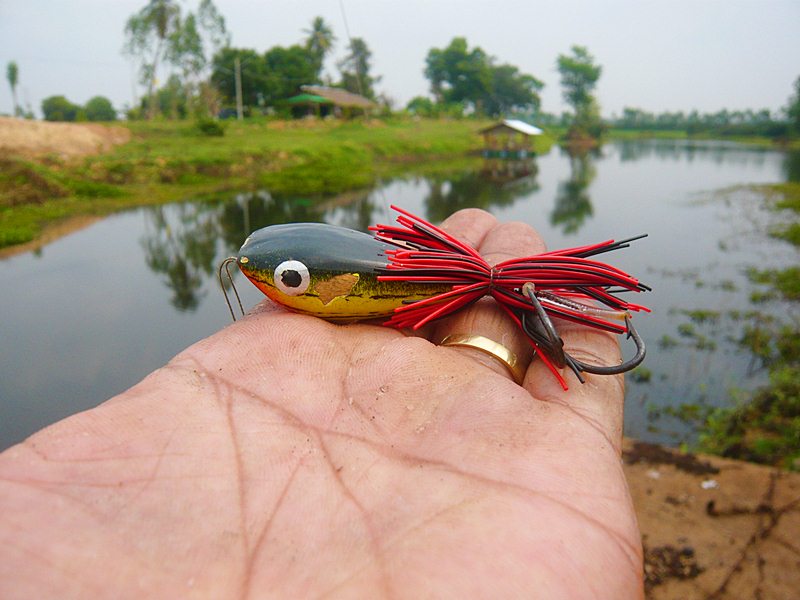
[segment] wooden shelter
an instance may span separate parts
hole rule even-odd
[[[350,116],[355,111],[360,111],[366,114],[377,107],[376,103],[361,95],[355,94],[343,89],[324,86],[304,85],[300,89],[306,94],[326,99],[333,107],[334,113],[338,116]]]
[[[291,106],[294,116],[312,115],[321,116],[325,116],[330,112],[330,108],[333,106],[333,102],[327,98],[315,94],[307,93],[302,93],[284,101],[287,105]]]
[[[519,120],[511,119],[505,119],[480,131],[484,138],[484,156],[488,157],[511,158],[524,158],[535,153],[532,148],[532,137],[544,133],[541,129]]]

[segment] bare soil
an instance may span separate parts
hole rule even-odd
[[[645,549],[646,596],[651,599],[741,599],[745,598],[796,599],[800,588],[800,474],[754,464],[710,456],[686,454],[647,443],[626,440],[623,458],[625,471],[636,509]]]
[[[28,158],[35,158],[50,155],[55,155],[65,159],[100,153],[109,151],[113,146],[125,143],[130,140],[131,134],[126,127],[84,123],[60,123],[20,119],[9,117],[0,117],[0,155],[9,156],[13,155]]]

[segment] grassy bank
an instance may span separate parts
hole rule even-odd
[[[132,141],[108,153],[67,162],[54,156],[30,160],[10,157],[0,160],[0,247],[24,243],[38,237],[47,225],[77,215],[101,215],[136,206],[168,202],[224,190],[245,189],[267,189],[275,195],[324,195],[372,185],[378,178],[409,169],[427,169],[435,161],[465,157],[481,148],[481,139],[476,132],[487,123],[468,120],[378,120],[343,122],[251,120],[225,123],[225,136],[204,136],[192,122],[131,122]],[[537,140],[537,150],[546,151],[553,141],[544,135]]]

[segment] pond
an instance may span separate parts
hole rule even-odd
[[[627,380],[626,434],[645,440],[670,443],[692,438],[690,429],[667,415],[683,403],[728,404],[738,391],[752,389],[765,381],[764,369],[737,343],[743,325],[736,318],[753,309],[747,267],[784,267],[799,262],[796,249],[763,233],[776,216],[763,208],[760,196],[731,186],[797,180],[800,160],[795,155],[717,142],[639,141],[609,143],[596,153],[574,158],[556,148],[546,155],[515,163],[484,163],[483,168],[427,177],[411,175],[382,183],[373,190],[356,191],[325,199],[273,198],[267,191],[139,209],[112,216],[35,251],[1,260],[0,450],[59,418],[93,406],[132,385],[182,349],[226,325],[231,320],[216,281],[216,267],[222,258],[235,252],[250,231],[270,224],[293,221],[323,221],[359,229],[395,219],[388,207],[392,202],[437,223],[456,209],[473,206],[485,208],[502,220],[522,220],[537,228],[552,249],[647,233],[649,237],[609,257],[609,261],[638,276],[655,290],[640,299],[654,311],[635,320],[650,349],[644,370]],[[256,290],[240,279],[238,287],[247,306],[262,299]],[[762,313],[779,315],[787,308],[775,301],[757,306]]]

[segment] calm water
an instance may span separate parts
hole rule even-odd
[[[135,210],[110,217],[34,252],[0,261],[0,448],[7,447],[47,424],[97,404],[137,382],[183,348],[225,326],[230,319],[216,283],[215,268],[221,258],[235,252],[249,231],[269,224],[291,221],[322,221],[362,229],[375,222],[393,219],[387,207],[392,202],[437,222],[459,208],[479,205],[505,220],[522,220],[534,226],[553,248],[648,233],[650,237],[608,258],[652,286],[656,291],[640,298],[655,311],[635,320],[648,345],[649,383],[629,380],[625,433],[652,441],[673,442],[690,435],[680,423],[653,416],[683,402],[728,403],[731,389],[750,389],[765,381],[764,371],[735,342],[743,325],[725,316],[731,311],[749,311],[752,287],[743,273],[748,266],[775,267],[798,263],[797,251],[760,233],[777,217],[763,209],[757,196],[743,191],[718,192],[737,184],[798,180],[800,161],[797,156],[718,143],[658,142],[607,144],[598,155],[574,159],[557,149],[531,162],[502,167],[486,164],[483,172],[461,172],[435,178],[410,177],[386,182],[373,191],[355,192],[320,201],[272,198],[268,192]],[[720,317],[695,324],[682,310],[720,310]],[[242,280],[238,286],[247,305],[256,304],[261,295]],[[788,307],[768,302],[757,309],[782,315]]]

